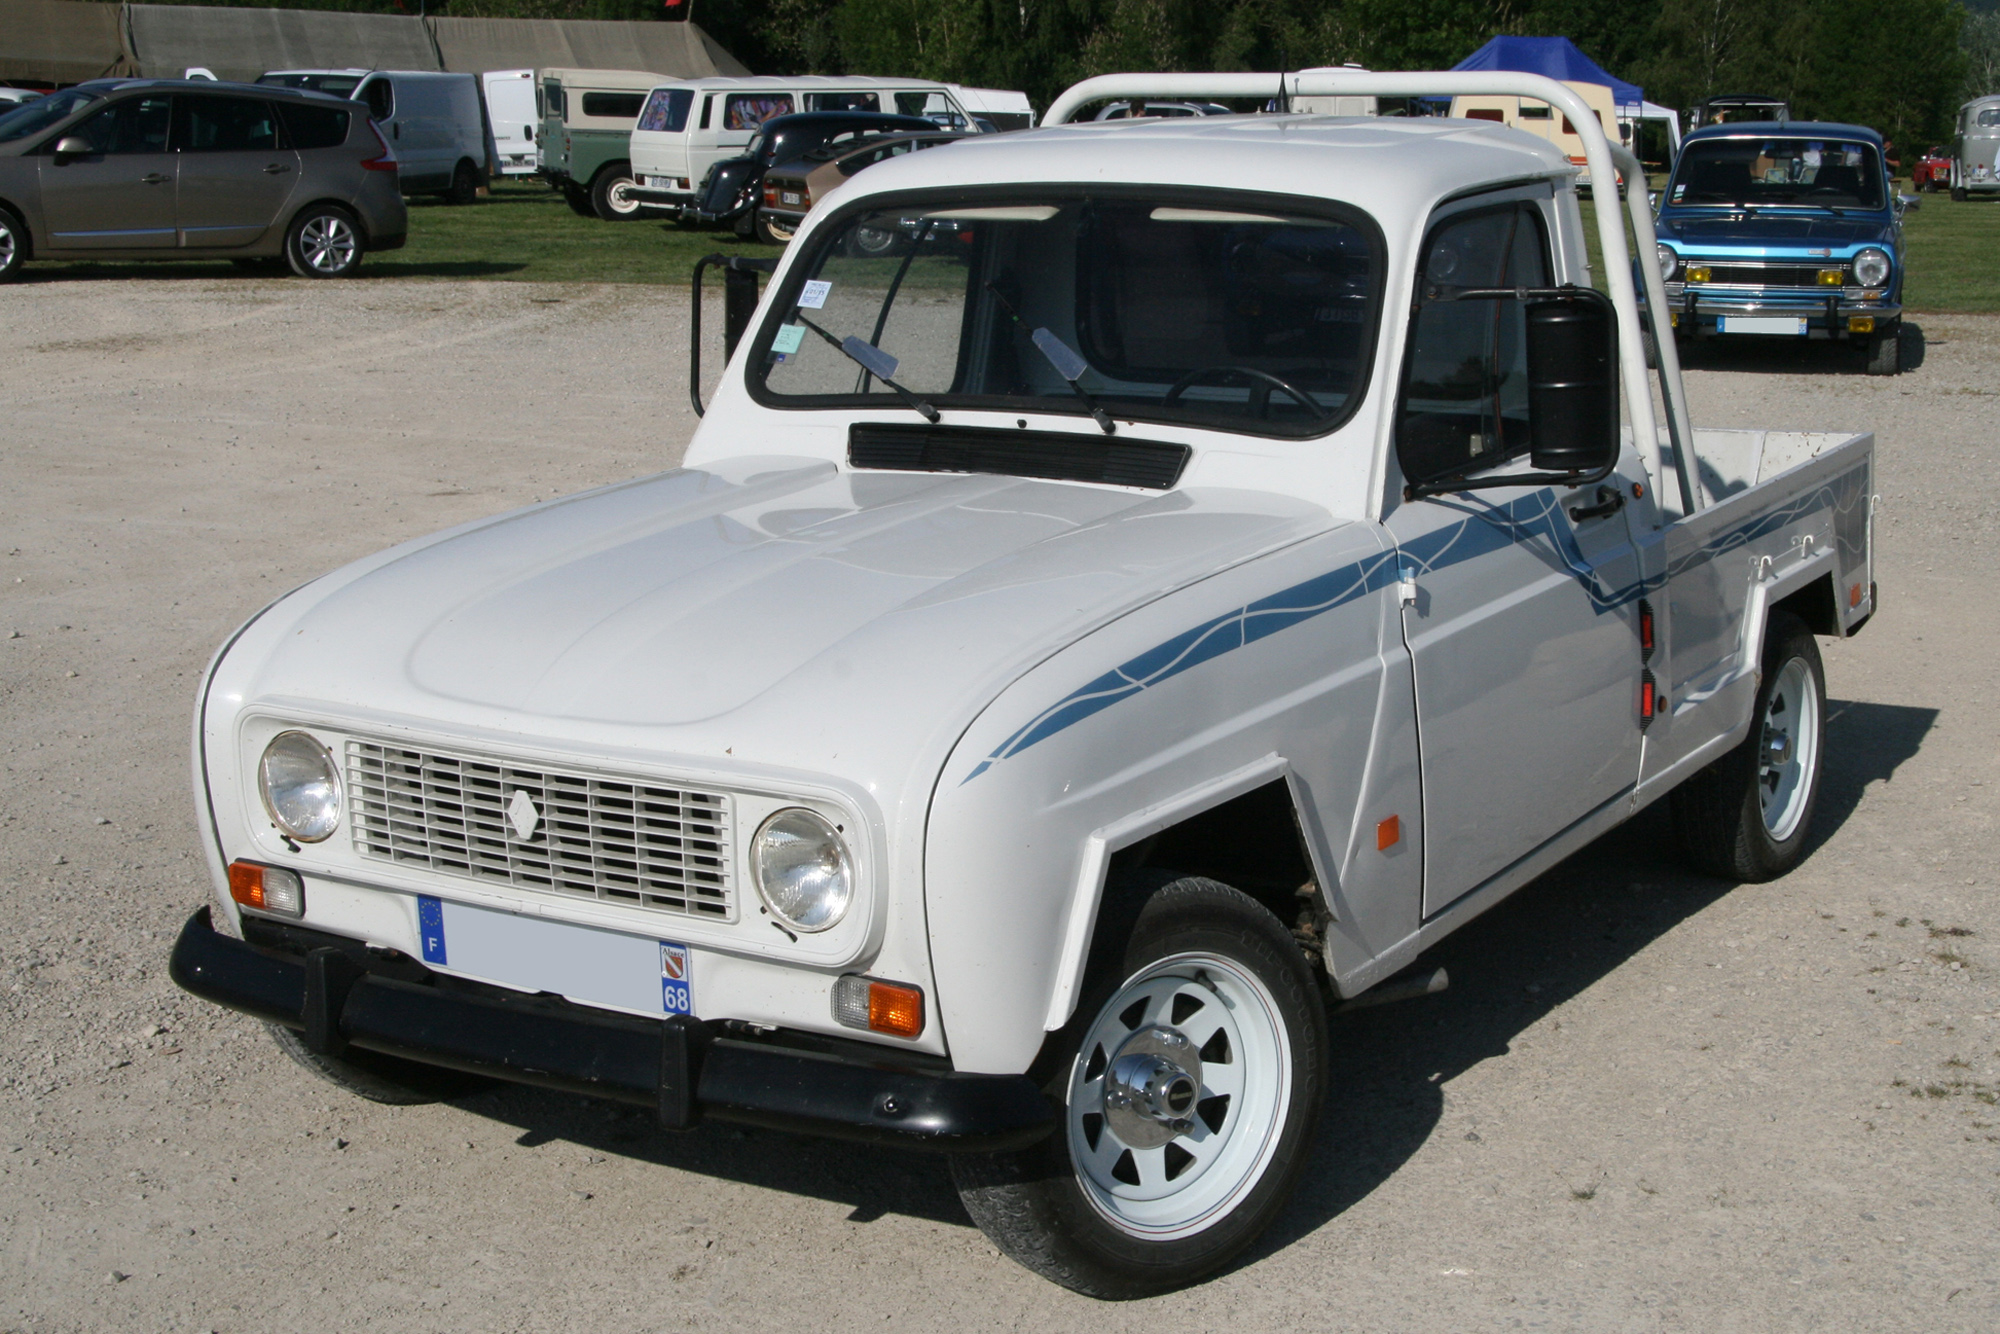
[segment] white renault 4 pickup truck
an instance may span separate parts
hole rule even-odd
[[[1851,635],[1871,614],[1872,436],[1690,427],[1669,330],[1648,372],[1617,179],[1640,171],[1561,85],[1524,75],[1335,73],[1285,77],[1295,94],[1501,93],[1543,98],[1585,129],[1608,296],[1593,289],[1572,163],[1544,140],[1479,121],[1259,115],[1063,124],[1105,97],[1267,97],[1280,75],[1110,76],[1070,90],[1044,128],[881,162],[816,207],[766,289],[679,468],[414,540],[311,582],[257,614],[219,652],[198,702],[193,771],[215,890],[176,943],[172,976],[189,991],[261,1018],[301,1064],[366,1098],[411,1102],[490,1076],[646,1106],[676,1129],[706,1118],[948,1151],[965,1206],[1001,1249],[1052,1280],[1101,1297],[1159,1292],[1227,1264],[1279,1211],[1311,1151],[1328,1087],[1329,1004],[1408,982],[1422,951],[1653,801],[1669,797],[1688,853],[1720,877],[1776,877],[1805,853],[1824,756],[1824,682],[1815,637]],[[1628,214],[1639,255],[1654,245],[1643,191]],[[1649,263],[1650,312],[1668,310]]]

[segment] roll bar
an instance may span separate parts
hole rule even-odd
[[[1545,76],[1503,71],[1370,71],[1112,74],[1084,80],[1060,94],[1041,121],[1043,127],[1065,124],[1087,104],[1112,99],[1277,98],[1282,105],[1301,95],[1421,96],[1426,95],[1494,95],[1526,97],[1546,103],[1567,116],[1585,147],[1608,290],[1617,313],[1621,342],[1620,369],[1630,428],[1658,502],[1666,501],[1659,484],[1668,467],[1661,453],[1649,378],[1642,350],[1640,313],[1618,197],[1618,171],[1633,185],[1626,193],[1627,212],[1644,261],[1638,266],[1647,288],[1647,311],[1653,324],[1668,431],[1683,514],[1696,511],[1699,481],[1690,465],[1692,433],[1683,397],[1680,370],[1663,284],[1651,256],[1656,240],[1642,165],[1630,151],[1609,142],[1595,113],[1573,89]]]

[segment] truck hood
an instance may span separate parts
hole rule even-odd
[[[1717,212],[1685,213],[1669,211],[1658,220],[1657,230],[1662,240],[1678,241],[1696,247],[1762,248],[1780,253],[1842,248],[1889,241],[1893,232],[1893,219],[1875,214],[1839,218],[1829,214],[1761,212],[1753,216],[1737,217]]]
[[[827,462],[765,457],[684,470],[529,509],[385,554],[311,586],[277,608],[249,694],[357,712],[580,742],[591,738],[792,767],[868,752],[941,729],[954,737],[986,701],[1027,668],[1111,617],[1239,561],[1335,525],[1323,508],[1263,492],[1185,490],[1162,494],[1006,477],[840,471]]]

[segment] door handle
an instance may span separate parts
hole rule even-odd
[[[1608,516],[1615,513],[1623,507],[1625,500],[1624,491],[1608,486],[1599,486],[1596,493],[1597,499],[1594,505],[1570,507],[1569,513],[1574,523],[1590,519]]]
[[[281,174],[290,170],[288,165],[274,163],[264,166],[263,171],[268,174]]]
[[[147,174],[141,178],[142,183],[153,184],[165,183],[171,178],[161,173],[154,172]]]

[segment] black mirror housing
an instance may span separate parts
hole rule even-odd
[[[1526,304],[1526,350],[1531,428],[1530,456],[1533,467],[1550,473],[1601,474],[1616,465],[1620,452],[1618,354],[1618,328],[1614,306],[1603,294],[1588,288],[1564,288],[1560,293],[1533,299]]]
[[[95,152],[94,146],[87,140],[80,136],[68,135],[58,140],[53,149],[55,157],[59,160],[87,156]]]

